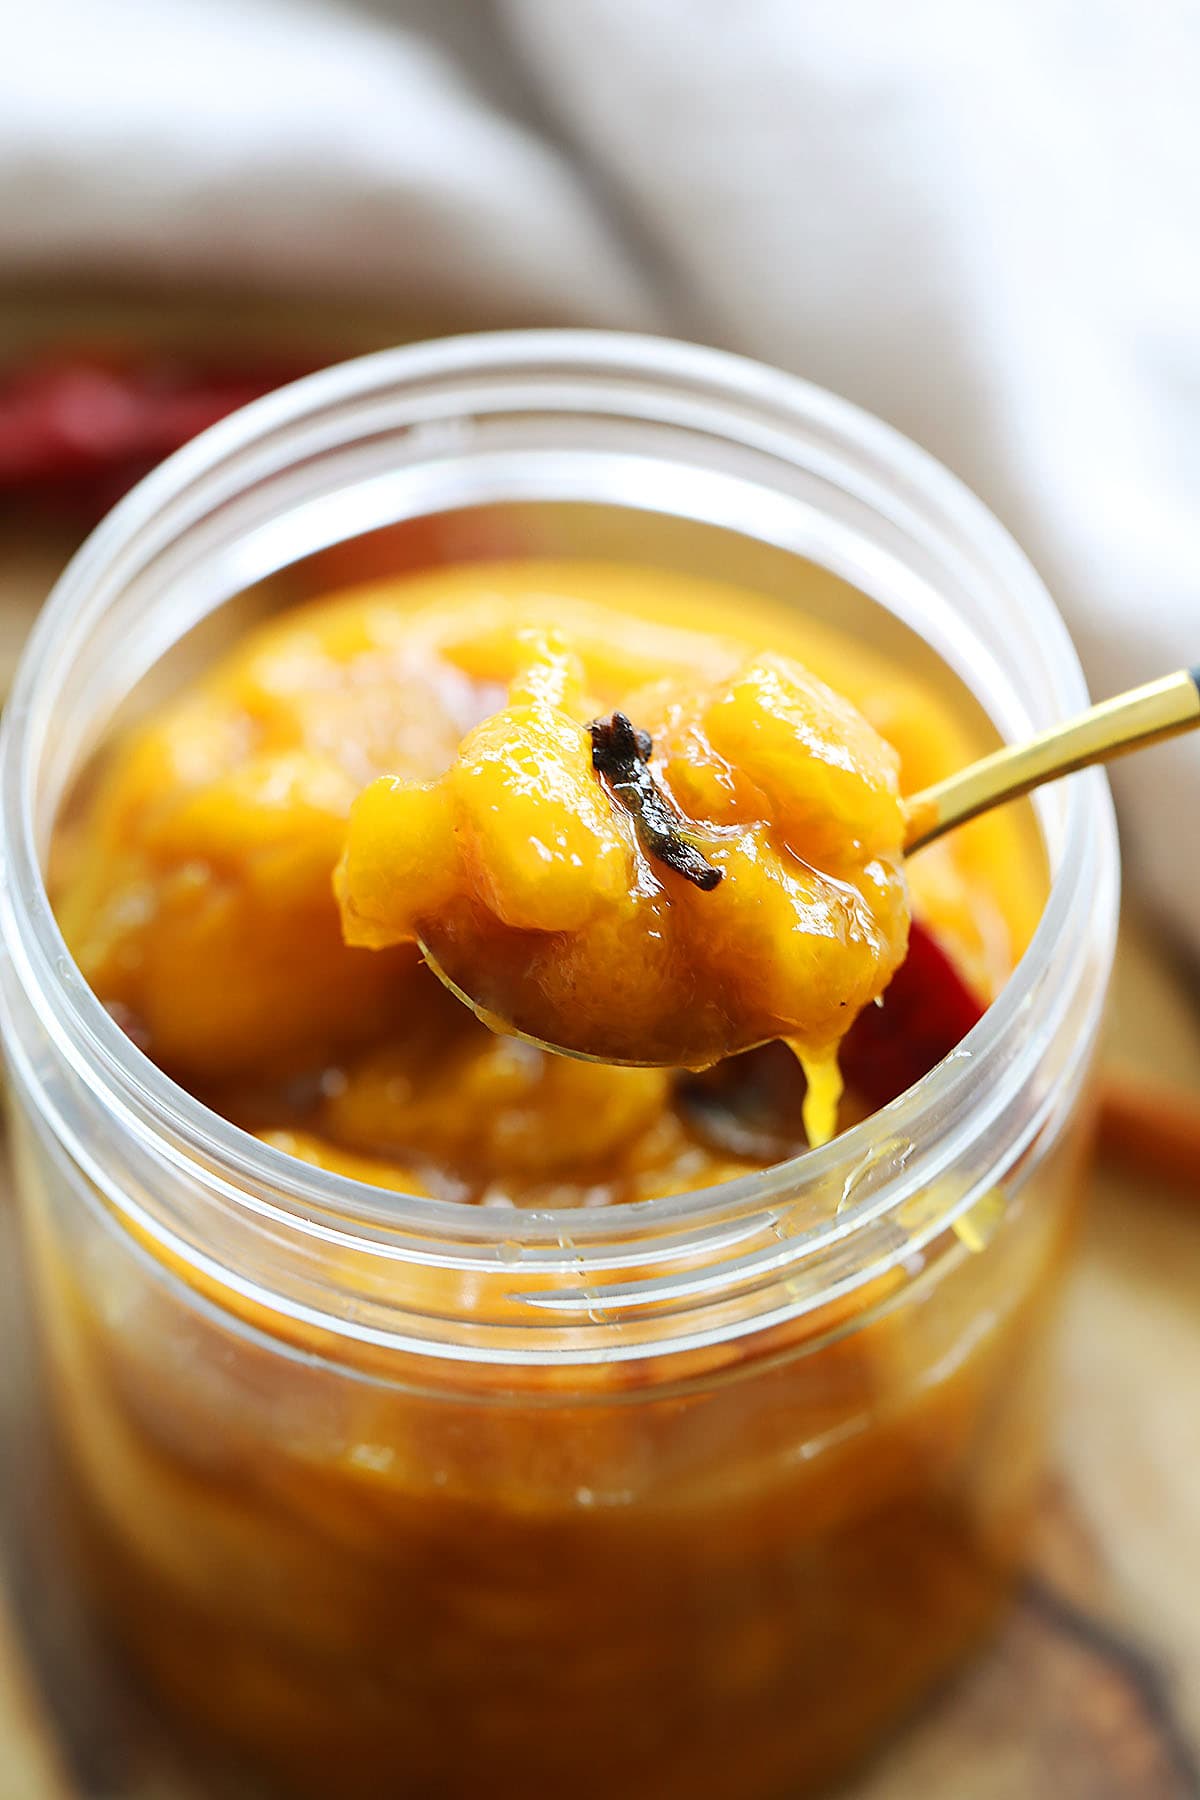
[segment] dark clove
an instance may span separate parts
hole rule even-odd
[[[607,784],[613,796],[631,815],[639,841],[647,853],[704,891],[712,891],[722,879],[723,871],[706,859],[689,834],[687,823],[657,784],[648,766],[653,746],[649,733],[636,729],[625,714],[615,711],[609,718],[595,721],[590,725],[593,766]]]

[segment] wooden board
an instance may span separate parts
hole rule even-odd
[[[1200,1194],[1171,1191],[1127,1171],[1100,1168],[1064,1319],[1059,1420],[1037,1539],[1020,1597],[992,1645],[845,1794],[849,1800],[1181,1800],[1200,1795],[1200,1341]],[[0,1498],[0,1800],[201,1800],[155,1722],[122,1699],[96,1646],[89,1643],[39,1527],[46,1505],[37,1483],[38,1418],[33,1407],[11,1211],[0,1195],[0,1434],[7,1475]],[[1200,1095],[1200,1004],[1147,932],[1130,929],[1123,941],[1111,1034],[1114,1058]],[[13,638],[52,574],[56,552],[7,545],[0,534],[0,602]]]

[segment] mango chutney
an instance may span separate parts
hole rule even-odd
[[[52,899],[81,973],[135,1042],[190,1093],[279,1152],[374,1189],[543,1218],[692,1193],[760,1173],[813,1141],[871,1112],[852,1080],[839,1104],[827,1068],[854,1015],[886,995],[913,917],[986,1007],[1026,949],[1044,898],[1043,867],[1015,817],[981,819],[901,867],[900,799],[984,749],[944,685],[821,623],[696,576],[585,562],[517,561],[435,569],[309,601],[259,627],[109,751],[63,817],[55,850]],[[85,1267],[64,1254],[48,1213],[30,1221],[83,1553],[100,1606],[141,1677],[212,1750],[232,1746],[274,1793],[354,1797],[774,1800],[812,1790],[853,1763],[985,1632],[1011,1579],[1034,1497],[1050,1305],[1069,1230],[1076,1135],[1068,1132],[1023,1183],[931,1233],[918,1255],[793,1317],[671,1351],[477,1368],[334,1335],[137,1228],[95,1235]],[[614,1059],[645,1031],[673,1029],[695,1065],[782,1031],[800,1041],[810,1070],[759,1049],[704,1074],[564,1059],[486,1028],[423,965],[417,943],[454,916],[466,920],[472,957],[526,972],[559,1017],[570,1003]],[[651,737],[646,762],[725,879],[707,891],[654,863],[588,762],[589,724],[619,713]],[[470,1268],[418,1262],[374,1269],[430,1319],[472,1307]],[[657,1269],[651,1237],[619,1285],[581,1298],[580,1342],[630,1309]],[[515,1272],[500,1303],[512,1317],[557,1299],[561,1279]],[[646,908],[664,932],[687,931],[687,957],[646,962]],[[347,1257],[314,1211],[308,1254],[318,1272]],[[560,807],[547,857],[532,853],[546,820],[546,744]],[[488,732],[516,755],[503,793],[489,788]],[[767,1210],[759,1228],[778,1248],[792,1230]],[[749,1104],[771,1114],[767,1133],[742,1130]]]
[[[450,769],[433,784],[382,776],[355,801],[335,881],[346,942],[378,947],[418,941],[486,1023],[609,1063],[704,1067],[764,1042],[788,1041],[817,1077],[864,1006],[879,997],[904,954],[908,928],[897,754],[852,707],[794,661],[771,652],[740,659],[731,645],[726,668],[704,680],[686,643],[662,643],[657,675],[632,660],[620,709],[598,718],[586,641],[620,635],[601,611],[550,630],[533,628],[506,640],[518,659],[505,707],[468,733]]]
[[[738,1173],[682,1133],[673,1082],[660,1070],[578,1066],[483,1030],[439,991],[415,948],[419,922],[396,913],[398,900],[427,915],[442,944],[464,901],[465,858],[491,883],[493,938],[481,941],[557,1017],[570,1004],[584,1021],[592,1054],[632,1059],[651,1033],[675,1031],[700,1064],[763,1037],[802,1036],[817,1062],[885,985],[905,949],[908,900],[899,866],[901,786],[920,786],[966,761],[970,747],[951,710],[920,682],[810,622],[774,618],[794,641],[755,651],[753,596],[654,571],[514,562],[433,573],[313,602],[270,623],[121,745],[59,843],[56,909],[86,979],[153,1059],[229,1117],[336,1167],[337,1152],[384,1159],[384,1186],[402,1164],[408,1191],[527,1204],[563,1204],[685,1191]],[[912,905],[986,1004],[1010,972],[1036,917],[1038,872],[1011,820],[988,818],[924,854],[911,869]],[[735,876],[707,894],[651,864],[588,764],[586,718],[621,705],[657,726],[657,762],[683,806],[712,822],[711,857]],[[787,804],[807,856],[778,854],[761,819]],[[690,924],[690,958],[682,974],[653,948]],[[443,790],[452,778],[471,816],[450,819]],[[513,729],[542,763],[514,767]],[[749,1000],[729,992],[729,969],[755,985]],[[487,737],[503,738],[503,755],[488,761]],[[504,791],[480,792],[499,766]]]

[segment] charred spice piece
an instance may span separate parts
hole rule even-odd
[[[614,798],[631,814],[641,846],[650,855],[703,891],[712,891],[722,879],[723,871],[709,862],[688,835],[686,823],[656,783],[648,765],[653,745],[648,733],[636,729],[626,715],[618,711],[606,719],[591,722],[592,765],[607,783]]]
[[[784,1043],[774,1042],[721,1061],[706,1071],[682,1073],[675,1081],[675,1105],[689,1129],[705,1148],[719,1155],[770,1164],[788,1160],[808,1147],[800,1120],[806,1082],[795,1054]]]

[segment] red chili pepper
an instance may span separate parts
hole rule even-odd
[[[45,504],[92,521],[160,460],[228,413],[317,366],[317,360],[224,363],[164,355],[123,361],[81,351],[46,358],[0,374],[0,497]]]
[[[847,1083],[874,1107],[889,1103],[933,1068],[958,1045],[982,1016],[984,1009],[933,935],[914,920],[906,959],[893,976],[879,1004],[865,1007],[841,1046],[840,1061]]]

